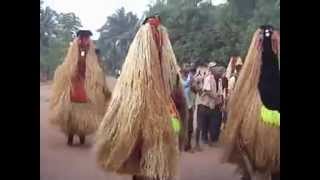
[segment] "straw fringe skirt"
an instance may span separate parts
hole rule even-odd
[[[225,131],[224,131],[222,140],[226,146],[226,149],[223,160],[227,162],[239,164],[240,168],[244,168],[242,160],[241,153],[246,153],[249,159],[254,171],[263,172],[280,173],[280,128],[270,126],[265,124],[261,119],[260,111],[262,104],[258,92],[253,99],[248,100],[249,106],[243,109],[243,111],[239,117],[239,119],[234,119],[228,120],[227,126]],[[244,147],[240,148],[239,143]]]
[[[61,101],[59,106],[57,106],[55,110],[51,113],[50,121],[53,125],[57,125],[62,131],[64,133],[68,135],[69,134],[86,135],[94,133],[98,127],[105,113],[101,112],[97,112],[96,107],[89,103],[75,103],[63,101]]]

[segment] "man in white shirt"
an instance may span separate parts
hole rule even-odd
[[[197,108],[197,119],[196,140],[196,147],[195,147],[197,151],[201,151],[199,140],[200,140],[200,131],[202,131],[204,135],[208,135],[207,134],[209,130],[211,141],[215,141],[216,137],[215,136],[213,123],[217,113],[216,112],[215,108],[217,101],[218,96],[216,83],[212,69],[216,64],[215,62],[211,62],[208,66],[209,70],[206,74],[205,76],[199,76],[195,78],[196,83],[198,84],[202,82],[203,82],[203,85],[198,89]]]

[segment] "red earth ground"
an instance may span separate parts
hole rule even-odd
[[[85,146],[79,146],[69,147],[66,143],[66,137],[55,128],[49,125],[48,120],[48,101],[50,93],[50,83],[42,83],[40,86],[40,164],[40,179],[43,180],[131,180],[131,176],[124,176],[102,171],[97,165],[95,161],[95,157],[92,148],[93,143],[93,138],[92,136],[87,139]],[[212,148],[205,146],[202,152],[192,153],[182,153],[181,160],[180,180],[239,180],[239,177],[234,173],[235,167],[229,164],[220,164],[220,158],[222,153],[222,149],[218,147]],[[112,90],[116,80],[112,78],[107,78],[107,81]],[[78,139],[75,139],[77,144]]]

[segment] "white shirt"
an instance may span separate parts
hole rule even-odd
[[[210,109],[214,109],[216,104],[216,100],[218,93],[217,94],[216,82],[214,76],[215,75],[209,74],[204,79],[204,81],[202,89],[204,91],[203,93],[199,95],[198,103],[206,106],[210,108]]]

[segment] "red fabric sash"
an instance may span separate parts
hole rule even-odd
[[[86,103],[87,101],[87,95],[85,89],[85,78],[86,64],[85,59],[80,58],[78,62],[78,68],[75,73],[71,80],[72,86],[72,88],[70,92],[71,102]]]
[[[151,18],[147,21],[151,26],[152,30],[153,38],[157,46],[159,55],[160,65],[162,69],[162,45],[163,42],[161,34],[158,30],[157,28],[160,24],[160,20],[156,18]],[[173,117],[178,117],[176,118],[180,119],[180,116],[177,109],[177,105],[179,106],[181,103],[182,98],[179,93],[180,92],[175,92],[178,90],[174,90],[171,95],[170,102],[171,103],[170,112]],[[165,83],[162,72],[162,70],[161,71],[161,75],[163,84]]]
[[[159,19],[154,18],[150,18],[148,21],[148,22],[151,26],[152,27],[152,31],[153,37],[155,41],[158,48],[159,54],[161,59],[161,52],[162,40],[160,32],[157,29],[157,28],[160,24],[160,23]]]

